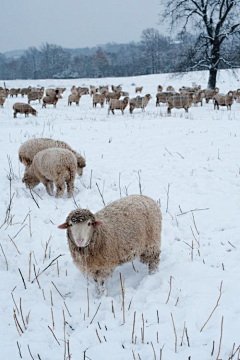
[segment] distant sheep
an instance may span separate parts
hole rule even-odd
[[[123,116],[124,112],[124,111],[127,106],[129,101],[129,97],[125,97],[123,100],[111,99],[109,104],[108,115],[109,115],[111,110],[114,115],[114,110],[118,109],[121,110]]]
[[[157,90],[157,92],[162,92],[163,91],[163,87],[160,85],[158,85]]]
[[[135,91],[136,93],[140,92],[141,93],[143,89],[143,85],[142,87],[135,87]]]
[[[33,161],[29,168],[25,173],[23,180],[27,188],[31,189],[38,185],[41,182],[45,186],[46,190],[49,195],[53,195],[53,183],[56,187],[56,197],[61,197],[64,193],[66,182],[68,195],[70,198],[73,194],[74,186],[74,182],[77,169],[77,160],[73,153],[67,149],[55,148],[50,148],[39,152],[34,156]]]
[[[20,94],[21,89],[20,88],[16,89],[12,88],[13,89],[10,89],[9,93],[11,98],[12,97],[15,95],[17,98],[18,94]]]
[[[27,97],[28,95],[28,104],[30,104],[30,102],[35,100],[39,100],[39,104],[44,94],[44,91],[42,90],[39,91],[32,91],[28,92]]]
[[[123,89],[122,88],[120,85],[116,86],[112,85],[112,91],[115,92],[119,92]]]
[[[81,98],[81,95],[79,94],[75,95],[77,94],[70,94],[68,98],[68,105],[72,106],[70,105],[74,102],[77,104],[75,105],[79,105],[79,102]]]
[[[49,104],[49,105],[52,104],[55,108],[56,106],[56,105],[59,99],[59,95],[57,94],[53,95],[55,96],[46,96],[41,100],[43,101],[42,108],[45,107],[46,109],[46,105]]]
[[[215,87],[217,88],[211,89],[207,89],[204,91],[205,95],[206,103],[209,103],[209,100],[213,99],[215,95],[219,92],[219,88]]]
[[[192,96],[193,96],[193,104],[196,105],[196,104],[201,103],[201,107],[203,104],[203,99],[205,96],[205,92],[204,90],[201,90],[194,92]]]
[[[227,109],[231,110],[231,107],[234,101],[233,95],[233,91],[229,91],[226,95],[217,93],[218,94],[215,94],[213,98],[214,106],[214,110],[217,106],[218,111],[219,110],[219,106],[226,106],[227,108]]]
[[[93,97],[93,107],[97,107],[95,106],[99,103],[103,109],[104,105],[104,104],[106,97],[105,93],[101,93],[103,94],[94,94]]]
[[[108,92],[106,95],[106,103],[109,103],[111,99],[119,99],[121,96],[121,92]]]
[[[6,97],[0,96],[0,105],[3,109],[4,102],[5,104]]]
[[[175,91],[174,87],[170,85],[170,87],[169,85],[166,89],[166,91],[170,91],[174,92]]]
[[[83,173],[83,169],[86,165],[85,159],[79,154],[70,147],[66,142],[58,140],[55,140],[47,138],[37,138],[35,139],[31,139],[25,142],[20,146],[19,151],[18,153],[20,162],[26,167],[26,171],[29,168],[33,161],[35,155],[39,152],[46,149],[53,148],[61,148],[66,149],[72,152],[75,156],[77,160],[77,172],[80,177]]]
[[[152,98],[150,94],[148,94],[143,97],[137,96],[136,98],[132,98],[129,103],[130,107],[130,113],[132,114],[134,109],[137,108],[142,108],[140,109],[144,110],[151,98]]]
[[[187,113],[190,106],[191,107],[193,100],[193,96],[191,95],[175,95],[173,96],[168,98],[168,108],[167,110],[168,114],[171,114],[171,109],[174,108],[181,109],[184,108]]]
[[[60,229],[66,229],[69,248],[75,265],[79,268],[81,272],[85,275],[93,277],[96,284],[96,291],[101,294],[107,289],[107,279],[111,277],[116,267],[140,257],[140,261],[148,265],[149,273],[152,274],[158,269],[161,243],[161,213],[158,204],[152,199],[143,195],[131,195],[116,201],[94,214],[88,210],[82,209],[73,210],[68,216],[65,223],[59,226]]]
[[[28,95],[29,92],[31,92],[31,86],[27,87],[29,88],[22,88],[20,91],[20,92],[23,98],[25,96],[23,95]]]
[[[37,111],[32,107],[28,104],[24,103],[15,103],[13,106],[13,108],[14,112],[13,117],[16,118],[18,113],[23,114],[25,114],[25,118],[26,117],[30,114],[34,115],[35,116],[37,115]]]
[[[160,106],[160,103],[167,103],[168,98],[175,95],[179,95],[179,93],[172,91],[173,92],[169,91],[165,91],[167,92],[160,91],[162,92],[158,92],[156,96],[156,106]]]

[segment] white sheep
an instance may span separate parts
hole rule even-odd
[[[50,148],[39,152],[35,155],[32,163],[26,172],[22,180],[25,184],[27,188],[31,189],[38,185],[41,181],[46,188],[46,190],[49,195],[53,195],[53,185],[54,183],[57,189],[56,193],[56,197],[60,197],[63,195],[65,188],[65,184],[66,182],[68,195],[70,198],[73,194],[74,182],[77,169],[77,160],[73,153],[67,149],[57,148]]]
[[[107,288],[106,281],[113,273],[115,268],[140,256],[140,261],[148,265],[149,273],[153,273],[158,269],[161,241],[161,212],[157,203],[152,199],[143,195],[132,195],[115,201],[93,215],[89,210],[81,209],[73,210],[68,216],[65,223],[59,226],[60,229],[67,229],[67,236],[69,248],[75,265],[82,271],[84,275],[93,277],[96,283],[96,289],[98,293],[102,293]]]
[[[86,165],[85,159],[79,154],[70,147],[66,142],[58,140],[56,140],[48,138],[37,138],[35,139],[31,139],[25,142],[20,146],[19,151],[18,153],[20,162],[23,163],[27,170],[32,163],[33,160],[35,155],[39,152],[46,149],[51,148],[63,148],[68,150],[72,152],[75,156],[77,160],[77,166],[78,164],[77,171],[78,175],[81,176],[83,172],[83,169]]]

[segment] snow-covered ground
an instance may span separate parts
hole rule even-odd
[[[55,109],[50,106],[43,110],[38,102],[32,104],[38,111],[38,117],[18,115],[17,119],[13,119],[12,104],[27,99],[7,99],[3,109],[0,108],[0,161],[1,167],[0,248],[0,359],[37,359],[46,360],[73,359],[110,360],[114,359],[171,360],[228,359],[240,344],[240,215],[240,103],[235,103],[229,112],[225,107],[214,111],[212,102],[203,106],[192,107],[187,115],[183,110],[172,109],[172,116],[167,116],[166,106],[155,107],[156,85],[172,85],[177,89],[182,85],[190,85],[194,82],[207,86],[207,72],[185,74],[182,79],[174,79],[167,75],[156,75],[128,78],[63,80],[7,81],[7,87],[42,86],[66,86],[67,90]],[[95,212],[104,207],[96,183],[102,192],[106,204],[127,195],[142,192],[160,203],[163,216],[162,249],[159,272],[149,277],[146,267],[137,260],[117,268],[109,283],[109,295],[99,298],[95,294],[93,280],[88,281],[89,303],[87,299],[87,281],[73,263],[68,249],[65,232],[56,228],[77,205]],[[76,179],[74,199],[49,197],[42,184],[35,188],[34,200],[21,181],[24,169],[18,158],[18,148],[24,141],[36,137],[50,137],[65,141],[86,157],[87,163],[83,176]],[[144,113],[138,108],[132,116],[127,109],[125,114],[107,115],[107,107],[93,109],[90,95],[83,96],[79,106],[67,107],[67,97],[73,84],[78,85],[122,84],[124,89],[133,97],[135,85],[144,86],[143,94],[149,93],[154,97]],[[239,88],[238,78],[223,70],[217,84],[222,92]],[[123,324],[122,297],[119,276],[120,271],[125,282],[125,324]],[[10,223],[3,225],[11,195]],[[9,162],[13,179],[10,195]],[[36,273],[41,272],[38,283],[34,280],[34,266]],[[136,318],[133,344],[132,337],[134,313]],[[177,340],[175,353],[175,337],[172,319],[175,325]],[[16,318],[21,328],[18,333],[15,323]],[[221,347],[220,345],[221,323],[223,318]],[[184,329],[184,323],[189,339],[189,344]],[[218,303],[209,321],[207,320]],[[65,336],[63,315],[65,317]],[[144,322],[144,340],[142,335]],[[21,275],[26,283],[26,290]]]

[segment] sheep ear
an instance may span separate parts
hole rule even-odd
[[[59,229],[64,229],[68,228],[68,224],[66,223],[64,223],[58,226]]]
[[[95,221],[94,226],[95,227],[103,225],[101,224],[103,223],[99,221]]]

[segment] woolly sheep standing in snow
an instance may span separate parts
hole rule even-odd
[[[94,214],[88,210],[82,209],[77,209],[71,212],[68,216],[65,223],[59,226],[60,229],[67,229],[67,236],[69,248],[75,265],[82,271],[84,275],[93,277],[96,284],[96,289],[98,293],[102,293],[107,287],[106,283],[108,278],[112,275],[116,267],[140,257],[140,261],[148,265],[150,275],[158,269],[161,241],[161,212],[157,203],[152,199],[143,195],[132,195],[116,201]]]
[[[23,180],[27,188],[31,189],[38,185],[41,181],[46,188],[46,190],[49,195],[53,195],[53,185],[54,183],[57,189],[56,193],[56,197],[60,197],[63,195],[65,188],[65,182],[67,185],[67,190],[69,198],[73,195],[74,183],[77,168],[77,160],[73,153],[67,149],[55,148],[50,148],[39,152],[35,155],[32,163],[28,169],[25,173]]]
[[[27,170],[32,163],[35,155],[39,152],[46,149],[51,148],[63,148],[68,150],[72,152],[75,156],[77,160],[77,172],[80,177],[83,173],[83,169],[86,165],[85,159],[79,154],[72,149],[67,143],[63,141],[55,140],[48,138],[38,138],[36,139],[31,139],[25,142],[20,146],[19,151],[18,153],[20,162],[23,163]]]

